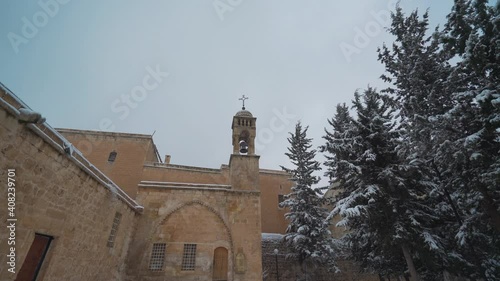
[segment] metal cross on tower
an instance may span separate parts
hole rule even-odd
[[[250,99],[244,95],[243,94],[241,98],[238,99],[241,100],[243,103],[242,109],[245,110],[245,100]]]

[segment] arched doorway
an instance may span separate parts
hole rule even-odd
[[[228,251],[226,248],[222,247],[217,247],[214,252],[213,267],[213,281],[227,281],[228,279]]]

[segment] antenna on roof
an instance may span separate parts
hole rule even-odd
[[[153,137],[156,131],[155,129],[151,136],[152,137]]]

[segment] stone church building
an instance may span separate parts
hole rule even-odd
[[[0,280],[74,280],[222,280],[249,281],[262,280],[262,232],[283,233],[286,227],[283,210],[278,207],[279,197],[290,192],[291,183],[287,174],[280,171],[259,169],[259,157],[255,152],[256,118],[247,110],[238,111],[227,123],[231,123],[233,149],[228,151],[228,164],[216,169],[170,164],[170,155],[162,161],[151,135],[63,129],[54,129],[4,86],[0,86],[0,175],[4,187],[0,189],[0,199],[12,198],[12,208],[6,213],[8,200],[4,200],[0,218],[4,224],[12,223],[16,231],[0,233]],[[7,188],[6,178],[13,182],[11,190]]]
[[[290,192],[291,183],[287,174],[279,171],[259,169],[259,156],[255,155],[254,140],[256,133],[256,119],[247,109],[236,112],[231,123],[233,151],[229,156],[229,164],[215,169],[170,164],[170,155],[162,162],[151,136],[143,135],[63,129],[57,129],[66,139],[84,153],[85,157],[145,208],[136,224],[133,240],[128,251],[126,275],[133,280],[164,280],[165,275],[171,280],[258,280],[262,278],[261,254],[261,232],[283,233],[286,227],[283,210],[278,208],[278,195]],[[247,152],[240,153],[241,140],[248,145]]]
[[[259,169],[259,156],[255,154],[256,118],[244,108],[227,121],[232,125],[227,137],[232,139],[232,149],[228,148],[228,162],[217,169],[172,164],[170,155],[161,158],[151,135],[52,128],[39,113],[32,110],[0,82],[0,198],[2,202],[0,221],[4,224],[0,233],[0,280],[109,281],[211,280],[216,281],[299,280],[301,273],[296,264],[285,258],[287,250],[281,242],[287,223],[284,218],[286,210],[279,208],[279,203],[290,191],[292,183],[284,171]],[[379,280],[357,274],[351,264],[346,264],[344,273],[333,275],[325,271],[311,280]]]

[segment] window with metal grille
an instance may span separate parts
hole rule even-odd
[[[166,243],[154,243],[153,245],[149,266],[149,270],[152,271],[162,271],[164,263],[165,257]]]
[[[115,238],[117,234],[118,228],[121,220],[122,214],[116,211],[112,226],[108,239],[107,246],[111,248],[114,246]]]
[[[108,161],[109,163],[113,163],[115,161],[117,154],[117,152],[113,151],[109,154]]]
[[[184,244],[184,249],[181,270],[186,271],[193,271],[195,270],[196,250],[196,244]]]

